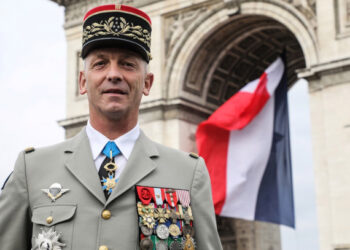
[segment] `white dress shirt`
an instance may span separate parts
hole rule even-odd
[[[140,129],[138,123],[136,126],[125,134],[121,136],[114,140],[121,153],[114,157],[115,162],[117,166],[117,169],[115,173],[115,177],[118,178],[125,167],[129,158],[136,141],[140,134]],[[88,121],[86,128],[86,132],[89,140],[93,158],[97,171],[99,171],[99,169],[106,156],[102,152],[106,144],[110,140],[101,133],[91,126],[90,121]]]

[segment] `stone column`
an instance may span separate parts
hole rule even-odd
[[[350,189],[350,158],[349,156],[350,150],[350,62],[343,61],[318,66],[318,72],[314,75],[307,78],[309,82],[310,104],[311,119],[312,125],[313,157],[316,188],[317,206],[317,211],[319,227],[320,249],[325,250],[336,249],[341,250],[350,249],[350,215],[349,217],[350,205],[349,197]]]

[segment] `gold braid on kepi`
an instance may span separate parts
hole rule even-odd
[[[147,63],[151,60],[150,48],[151,44],[151,19],[146,13],[134,7],[123,5],[103,5],[92,9],[85,14],[83,25],[82,54],[81,52],[83,60],[93,49],[109,47],[119,47],[132,50],[140,54]]]

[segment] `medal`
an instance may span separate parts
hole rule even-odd
[[[195,244],[194,239],[187,234],[183,243],[183,250],[194,250],[195,248]]]
[[[140,249],[143,250],[152,250],[153,248],[153,244],[152,240],[148,238],[145,238],[141,240],[140,243]]]
[[[158,225],[158,226],[156,230],[157,235],[159,238],[164,240],[168,238],[169,236],[169,231],[166,225],[162,224]]]
[[[174,210],[170,210],[170,215],[168,216],[172,219],[172,223],[174,223],[175,224],[177,220],[178,218],[179,220],[179,214]]]
[[[43,192],[47,194],[50,199],[54,202],[59,198],[65,193],[69,191],[69,189],[63,189],[61,184],[57,183],[53,183],[49,188],[50,189],[41,189]]]
[[[144,225],[141,225],[140,228],[141,228],[141,232],[146,236],[149,236],[153,234],[153,228],[150,228]]]
[[[169,220],[169,215],[166,210],[167,209],[159,207],[155,209],[154,217],[160,222],[158,223],[165,223],[168,218]]]
[[[167,250],[168,248],[167,242],[162,240],[161,240],[157,242],[156,245],[156,250]]]
[[[41,233],[38,234],[38,236],[35,240],[35,244],[32,250],[63,250],[61,249],[66,245],[58,241],[60,240],[61,235],[54,231],[53,230],[51,227],[48,231],[45,231],[42,229]]]
[[[172,223],[169,227],[169,232],[173,237],[177,237],[181,234],[181,230],[180,229],[176,223],[177,223],[177,219],[179,219],[179,215],[175,210],[171,210],[170,213],[170,217],[172,221]]]
[[[183,235],[190,235],[192,238],[194,235],[194,229],[191,225],[187,224],[185,225],[184,225],[182,229],[183,233]]]
[[[142,224],[149,228],[149,229],[153,229],[155,225],[155,220],[152,215],[148,214],[146,214],[142,216]]]
[[[100,181],[103,183],[102,190],[107,190],[108,192],[108,194],[110,194],[118,181],[118,179],[114,178],[114,175],[109,173],[108,176],[108,178],[102,177],[104,178]]]
[[[176,241],[173,241],[170,245],[170,250],[182,250],[183,248],[182,249],[182,244],[180,242],[175,240]]]
[[[191,221],[193,221],[192,211],[190,206],[189,206],[186,211],[184,215],[183,214],[183,219],[185,222],[185,224],[190,224]]]
[[[169,227],[169,231],[170,235],[171,235],[176,238],[177,237],[181,234],[181,231],[177,224],[171,224]]]

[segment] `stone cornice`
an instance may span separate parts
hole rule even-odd
[[[99,5],[108,4],[114,4],[117,2],[114,0],[96,0],[92,1],[84,0],[50,0],[52,1],[57,3],[57,4],[65,7],[65,24],[64,26],[66,29],[74,26],[81,25],[84,14],[90,9]],[[165,0],[119,0],[117,4],[125,4],[130,5],[136,7],[140,7],[155,3],[161,1]]]
[[[141,124],[151,122],[149,121],[164,120],[168,120],[177,119],[186,121],[193,124],[197,124],[207,118],[214,110],[210,109],[207,107],[201,106],[188,100],[180,98],[176,98],[167,101],[163,99],[160,99],[147,102],[143,102],[140,107],[140,115],[139,119]],[[88,114],[80,116],[71,117],[57,121],[61,127],[66,128],[72,127],[81,126],[87,122],[89,115]]]

